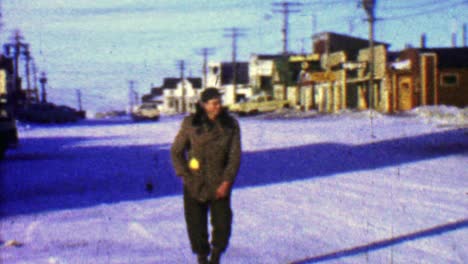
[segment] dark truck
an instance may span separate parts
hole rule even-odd
[[[18,135],[16,121],[2,106],[0,109],[0,160],[3,159],[5,153],[7,149],[12,147],[16,147],[18,143]]]

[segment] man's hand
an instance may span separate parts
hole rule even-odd
[[[227,181],[225,181],[217,188],[216,193],[216,199],[221,199],[226,198],[229,194],[231,186],[231,183]]]

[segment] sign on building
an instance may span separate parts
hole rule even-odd
[[[367,62],[347,62],[343,63],[343,69],[349,70],[353,70],[366,68],[367,64]]]
[[[311,81],[318,82],[326,82],[335,81],[336,79],[336,77],[334,73],[332,72],[315,72],[311,74]]]
[[[312,54],[308,55],[298,55],[290,56],[289,61],[292,62],[312,61],[319,61],[320,59],[320,55],[318,54]]]
[[[5,70],[0,70],[0,96],[2,95],[6,95],[7,91],[7,83],[6,74]]]

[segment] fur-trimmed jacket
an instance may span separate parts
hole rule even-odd
[[[171,148],[171,157],[176,175],[183,178],[184,186],[192,197],[198,200],[203,201],[215,199],[215,192],[222,182],[226,181],[234,183],[236,177],[240,166],[241,158],[241,138],[239,125],[237,120],[232,117],[224,108],[216,121],[210,121],[204,112],[200,111],[185,118]]]

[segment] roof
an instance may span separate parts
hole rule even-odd
[[[190,77],[186,79],[193,85],[193,88],[198,89],[202,88],[202,78]]]
[[[161,89],[175,89],[177,88],[177,84],[181,81],[181,78],[176,78],[171,77],[167,78],[165,78],[164,77],[163,84],[161,87]],[[200,78],[199,78],[190,77],[185,79],[190,82],[196,90],[202,88],[202,79]]]
[[[387,60],[390,62],[396,61],[400,55],[400,52],[394,52],[391,51],[387,52]]]
[[[283,57],[285,55],[279,54],[274,55],[262,54],[256,54],[255,56],[260,60],[273,60],[278,59]]]
[[[233,63],[231,62],[222,62],[221,65],[221,85],[230,84],[234,83],[233,82]],[[237,69],[237,84],[248,84],[249,82],[249,74],[248,76],[249,63],[247,62],[238,62],[236,63]]]
[[[348,40],[352,40],[361,42],[369,42],[368,38],[362,38],[354,36],[339,33],[331,32],[319,32],[321,33],[314,34],[312,38],[313,38],[313,40],[325,39],[327,37],[325,36],[330,36],[330,39],[335,40],[344,40],[344,41]],[[385,42],[375,41],[374,42],[375,45],[381,45],[390,46],[390,44]]]
[[[364,38],[330,32],[323,32],[313,35],[313,48],[315,53],[323,54],[327,52],[332,53],[341,51],[345,52],[350,60],[356,60],[359,54],[359,50],[364,49],[369,47],[369,40]],[[389,48],[390,44],[378,41],[374,41],[374,45],[377,46],[383,45]]]
[[[453,47],[451,48],[425,48],[417,49],[422,53],[436,53],[438,58],[438,68],[468,68],[468,47]]]
[[[177,83],[179,82],[181,78],[164,78],[163,83],[164,84],[160,87],[163,89],[175,89],[177,87]]]
[[[160,87],[154,87],[152,88],[151,89],[150,95],[151,94],[153,96],[162,95],[163,93],[163,89]]]

